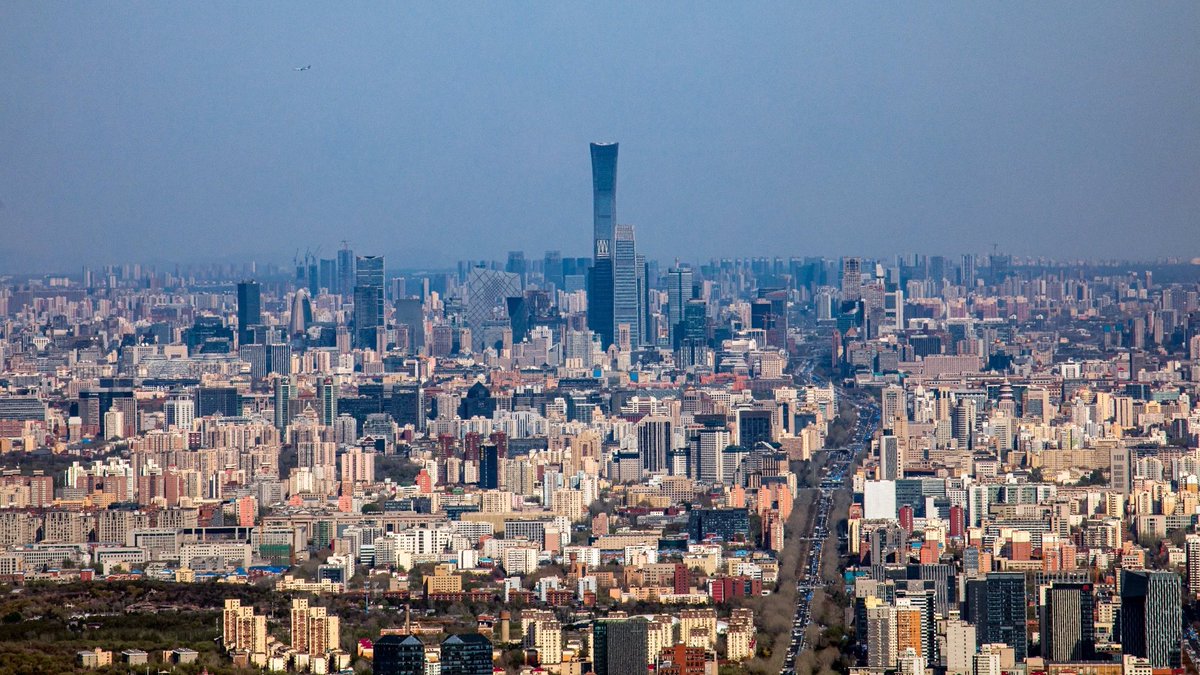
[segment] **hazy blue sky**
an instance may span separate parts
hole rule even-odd
[[[420,265],[471,257],[503,259],[508,249],[588,255],[591,229],[589,140],[620,141],[617,220],[636,225],[640,248],[652,258],[987,251],[993,243],[1015,254],[1102,256],[1200,255],[1200,2],[820,3],[377,3],[303,7],[296,3],[9,2],[0,12],[0,270],[73,269],[83,261],[290,260],[295,249],[322,246],[327,256],[346,238],[357,251],[388,254],[389,264]]]

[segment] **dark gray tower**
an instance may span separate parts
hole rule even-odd
[[[1119,618],[1122,649],[1124,653],[1148,659],[1152,668],[1178,668],[1181,660],[1182,616],[1181,576],[1172,571],[1137,571],[1123,570],[1121,580],[1121,609]]]
[[[337,267],[336,292],[344,296],[351,296],[355,282],[355,257],[353,252],[343,241],[343,246],[337,253]]]
[[[261,292],[260,285],[255,281],[250,280],[237,283],[238,345],[249,344],[253,342],[253,335],[252,326],[261,324]]]
[[[1041,630],[1042,656],[1048,661],[1058,663],[1088,661],[1094,658],[1095,629],[1093,588],[1090,583],[1055,582],[1046,592],[1040,624]]]
[[[354,301],[355,345],[362,348],[374,348],[376,343],[376,328],[384,326],[384,304],[383,297],[384,275],[384,258],[380,256],[361,256],[356,259],[356,282],[354,288]]]
[[[668,324],[672,347],[678,349],[682,341],[684,310],[685,304],[693,298],[693,273],[690,267],[684,266],[679,266],[670,269],[667,276],[668,284]]]

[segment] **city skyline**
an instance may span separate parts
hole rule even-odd
[[[511,249],[587,252],[588,169],[581,147],[593,140],[625,143],[621,223],[639,228],[639,249],[652,259],[698,259],[782,249],[799,255],[884,254],[900,241],[910,250],[955,254],[968,251],[1092,258],[1194,256],[1200,170],[1200,105],[1192,95],[1200,63],[1194,4],[1148,8],[1110,6],[1079,15],[1047,7],[893,9],[868,15],[853,8],[689,13],[683,22],[677,7],[559,8],[524,15],[498,8],[326,16],[319,10],[234,9],[227,24],[194,7],[116,7],[63,15],[42,5],[15,6],[0,31],[13,50],[0,55],[0,71],[16,104],[0,112],[6,162],[0,170],[0,229],[9,240],[0,257],[4,272],[73,269],[96,260],[263,260],[282,256],[275,242],[349,240],[404,267],[445,266],[455,259]],[[589,47],[588,29],[610,37],[611,51]]]
[[[133,672],[470,675],[1200,675],[1200,170],[1200,4],[1027,3],[840,5],[673,3],[282,4],[17,3],[0,11],[0,364],[0,671],[28,674]]]

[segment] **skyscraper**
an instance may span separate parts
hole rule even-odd
[[[335,257],[334,259],[321,259],[319,262],[319,276],[318,285],[320,289],[324,289],[328,293],[334,293],[337,282],[337,261]]]
[[[623,325],[628,325],[630,334],[630,344],[635,348],[642,344],[640,328],[643,322],[640,312],[639,279],[634,229],[632,225],[623,224],[615,226],[614,251],[612,262],[613,276],[613,309],[614,333]]]
[[[1179,668],[1181,655],[1180,648],[1182,628],[1181,591],[1181,580],[1178,574],[1168,571],[1139,571],[1123,570],[1121,581],[1120,637],[1123,653],[1148,659],[1152,668]]]
[[[842,260],[842,277],[841,281],[842,289],[842,301],[858,300],[862,294],[861,259],[856,257],[844,257]]]
[[[523,251],[509,251],[505,271],[519,276],[522,287],[526,284],[527,280],[528,264]]]
[[[543,265],[543,275],[545,283],[548,285],[552,284],[556,290],[562,290],[564,286],[563,275],[563,262],[561,252],[556,250],[548,250],[544,256]]]
[[[667,315],[672,349],[678,349],[681,343],[683,330],[684,308],[687,302],[693,298],[693,270],[687,266],[678,266],[669,270],[667,276],[667,290],[668,302]]]
[[[337,251],[337,276],[336,283],[337,287],[336,292],[343,295],[351,294],[355,281],[355,258],[352,250],[344,244],[342,248]]]
[[[337,387],[332,377],[322,377],[317,384],[317,394],[320,410],[319,417],[323,426],[333,426],[334,420],[338,417],[337,404]]]
[[[260,286],[256,281],[249,280],[237,283],[237,309],[238,327],[237,332],[239,345],[250,344],[253,340],[252,326],[261,324],[261,291]]]
[[[1023,572],[987,574],[986,581],[981,631],[981,643],[1001,643],[1013,647],[1017,660],[1022,661],[1027,657],[1026,608],[1026,578]]]
[[[193,422],[195,418],[195,402],[190,398],[178,398],[169,400],[164,403],[164,410],[168,427],[174,426],[182,430],[191,430]]]
[[[1094,659],[1095,626],[1092,587],[1091,583],[1078,583],[1056,582],[1047,590],[1041,623],[1042,656],[1049,662],[1075,662]]]
[[[644,619],[639,617],[630,619],[608,619],[598,620],[593,623],[593,669],[596,675],[623,675],[631,673],[642,673],[646,671],[648,662],[648,622]]]
[[[886,433],[880,438],[879,451],[879,471],[881,480],[897,480],[903,477],[902,459],[899,446],[899,439],[895,436]]]
[[[425,343],[425,332],[423,307],[419,298],[397,298],[394,303],[394,321],[397,326],[407,326],[408,341],[407,350],[413,354],[420,353]]]
[[[522,296],[521,278],[518,274],[479,267],[472,267],[467,278],[466,323],[471,329],[475,344],[465,346],[465,348],[483,349],[493,344],[504,328],[508,327],[507,298]]]
[[[308,290],[302,288],[297,290],[293,297],[291,308],[291,312],[289,326],[289,333],[292,335],[303,334],[307,329],[313,320],[313,311],[311,297]]]
[[[594,246],[593,250],[594,260],[588,280],[588,327],[600,337],[602,346],[606,348],[615,341],[613,241],[615,236],[615,189],[617,170],[618,144],[614,143],[600,144],[594,143],[590,145],[593,178],[594,226],[593,232]]]
[[[639,313],[639,332],[641,346],[656,346],[658,336],[655,329],[654,318],[650,310],[650,289],[657,281],[657,266],[647,262],[643,254],[636,254],[637,284],[637,293]]]
[[[676,351],[676,362],[682,367],[699,365],[705,363],[708,343],[707,338],[707,303],[699,299],[693,299],[684,303],[683,320],[681,324],[680,344]]]
[[[782,289],[771,290],[759,289],[760,298],[768,303],[766,310],[768,315],[763,317],[763,328],[766,332],[767,345],[776,348],[786,349],[788,344],[788,336],[787,291]]]
[[[479,468],[479,476],[478,485],[481,490],[496,489],[499,487],[499,447],[494,443],[483,444],[481,450]]]
[[[671,448],[672,430],[670,417],[663,415],[652,415],[644,418],[637,423],[637,445],[642,468],[651,472],[665,472],[667,468],[667,455]]]
[[[276,427],[282,434],[286,429],[291,419],[290,409],[295,393],[290,376],[284,375],[277,377],[274,383],[274,418]]]
[[[751,303],[751,329],[760,330],[764,332],[764,338],[775,331],[775,322],[776,318],[772,312],[772,305],[768,300],[760,298],[755,300]],[[765,347],[769,341],[761,346]]]
[[[354,315],[356,346],[363,348],[374,348],[376,344],[376,328],[383,326],[384,316],[383,290],[384,286],[384,258],[380,256],[361,256],[356,259],[356,270],[354,292]]]
[[[237,389],[233,387],[209,387],[201,386],[196,389],[196,398],[195,417],[203,417],[213,415],[219,415],[227,417],[235,417],[241,415],[241,402],[240,395]]]

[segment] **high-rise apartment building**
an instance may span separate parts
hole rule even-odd
[[[1192,535],[1187,538],[1185,545],[1187,590],[1193,597],[1200,592],[1200,536]]]
[[[340,630],[338,617],[329,615],[325,607],[310,607],[307,599],[293,599],[290,616],[292,648],[298,652],[316,655],[325,653],[339,648]]]
[[[865,604],[866,614],[866,626],[865,637],[868,651],[867,666],[881,670],[894,668],[897,656],[897,634],[896,630],[897,616],[896,608],[875,597],[868,597]]]
[[[244,650],[252,654],[265,654],[267,640],[266,615],[255,615],[253,606],[242,606],[239,599],[226,599],[223,614],[223,634],[222,645],[226,651]]]

